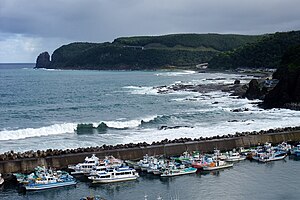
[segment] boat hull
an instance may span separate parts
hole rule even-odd
[[[233,167],[233,164],[226,164],[226,165],[211,167],[203,167],[203,170],[206,171],[210,171],[222,169],[227,168]]]
[[[230,162],[234,162],[241,161],[246,159],[246,157],[239,157],[235,158],[228,158],[224,161]]]
[[[267,159],[262,159],[264,158],[257,160],[260,162],[264,162],[262,163],[268,162],[280,160],[284,159],[287,155],[283,155],[285,156],[276,157]]]
[[[191,169],[187,171],[182,171],[174,173],[170,173],[166,174],[165,173],[161,174],[161,177],[170,177],[183,175],[196,173],[197,169],[195,168],[193,169]]]
[[[92,179],[92,183],[104,183],[102,184],[107,183],[121,182],[128,181],[132,181],[137,179],[139,177],[134,176],[134,177],[121,178],[105,179],[96,179],[98,178]]]

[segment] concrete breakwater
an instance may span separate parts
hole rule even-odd
[[[271,129],[266,131],[252,132],[245,132],[220,136],[206,137],[202,137],[193,139],[189,138],[183,138],[172,140],[166,139],[162,141],[149,144],[145,142],[136,144],[131,143],[129,144],[109,145],[104,145],[100,147],[93,147],[62,150],[55,150],[49,149],[45,151],[30,151],[22,153],[7,152],[0,155],[0,173],[7,175],[16,172],[28,173],[34,170],[35,167],[39,165],[60,169],[66,168],[69,164],[75,164],[83,161],[86,156],[90,156],[94,153],[101,158],[108,155],[112,155],[119,158],[132,160],[141,159],[145,154],[154,155],[175,156],[180,154],[185,151],[192,151],[197,150],[203,152],[211,152],[215,147],[223,151],[230,150],[239,147],[249,147],[268,142],[276,144],[285,141],[292,142],[296,142],[300,141],[300,127],[287,127],[289,128]]]

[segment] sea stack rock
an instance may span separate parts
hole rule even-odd
[[[260,85],[258,81],[259,80],[253,79],[252,79],[249,84],[249,87],[245,94],[245,97],[251,100],[255,99],[259,99],[260,98],[262,94],[261,93]]]
[[[44,53],[40,53],[38,57],[37,56],[36,64],[35,68],[49,68],[50,64],[50,56],[48,52],[42,52]]]

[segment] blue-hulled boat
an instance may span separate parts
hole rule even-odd
[[[29,191],[40,190],[41,190],[54,188],[68,186],[76,185],[76,181],[75,180],[71,175],[65,174],[63,175],[58,176],[52,175],[47,175],[42,178],[38,178],[34,180],[32,180],[27,184],[23,186]]]

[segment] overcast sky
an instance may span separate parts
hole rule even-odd
[[[178,0],[0,0],[0,62],[35,62],[39,52],[47,51],[51,54],[57,47],[76,41],[98,42],[111,41],[119,36],[148,35],[158,35],[174,33],[226,33],[249,34],[260,34],[281,31],[300,30],[300,0]]]

